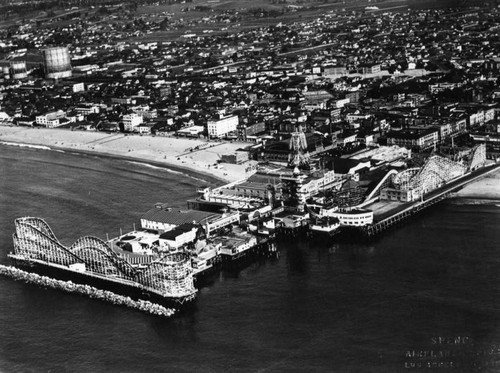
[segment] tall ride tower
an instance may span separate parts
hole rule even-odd
[[[292,133],[292,137],[290,141],[290,145],[289,147],[291,151],[289,155],[289,167],[309,167],[309,155],[307,151],[307,142],[306,137],[303,131],[301,126],[299,126],[296,131]]]

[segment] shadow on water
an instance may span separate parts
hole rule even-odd
[[[305,252],[308,248],[305,240],[299,240],[298,241],[290,242],[289,241],[282,245],[279,245],[280,249],[286,251],[286,262],[289,274],[304,274],[308,272],[306,253]]]
[[[196,328],[195,328],[198,322],[197,315],[198,310],[192,309],[191,312],[183,312],[178,316],[171,318],[167,318],[153,317],[149,318],[148,322],[151,332],[158,336],[159,339],[164,340],[171,340],[171,343],[193,343],[197,341]]]
[[[269,264],[273,265],[279,262],[280,255],[278,251],[277,253],[269,253],[265,256],[260,254],[250,254],[243,258],[233,262],[229,261],[224,262],[214,265],[213,269],[202,275],[198,276],[195,282],[195,286],[199,289],[202,289],[206,287],[210,287],[221,281],[228,279],[238,279],[243,271],[247,271],[258,272]]]

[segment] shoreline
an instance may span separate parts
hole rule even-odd
[[[72,131],[68,129],[56,129],[4,126],[0,126],[0,144],[8,146],[25,146],[48,147],[46,150],[63,151],[142,163],[171,170],[175,172],[185,172],[207,180],[207,182],[218,185],[243,179],[251,175],[246,172],[247,165],[225,164],[215,167],[222,154],[232,154],[238,149],[248,145],[244,143],[226,143],[202,140],[157,136],[144,136],[119,133],[108,133],[80,131]]]
[[[186,173],[188,177],[203,179],[209,184],[222,185],[226,183],[244,179],[252,174],[245,171],[246,165],[228,164],[224,163],[218,168],[213,167],[220,158],[221,154],[227,154],[249,145],[245,143],[230,143],[192,139],[157,136],[126,135],[122,133],[110,133],[79,131],[72,131],[68,129],[54,129],[6,126],[0,126],[0,145],[9,146],[32,146],[41,149],[65,152],[140,163],[177,172]],[[496,201],[500,201],[500,168],[468,184],[454,194],[453,198],[478,199]]]
[[[453,194],[453,198],[457,198],[473,200],[480,200],[493,202],[500,201],[500,168],[497,169],[485,175],[477,180],[470,183],[466,185],[458,191]]]
[[[144,164],[144,165],[148,165],[161,168],[175,172],[184,174],[188,177],[198,179],[206,179],[205,181],[210,184],[215,184],[226,183],[226,179],[219,178],[207,172],[199,171],[188,167],[184,167],[156,161],[151,161],[146,159],[133,157],[122,155],[117,155],[106,153],[86,150],[44,145],[40,144],[23,143],[12,141],[2,141],[0,136],[0,146],[4,146],[25,147],[37,150],[58,151],[69,154],[92,156],[107,159],[118,160]]]

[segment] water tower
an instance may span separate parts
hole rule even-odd
[[[58,79],[70,77],[72,76],[71,63],[69,52],[67,47],[53,47],[42,50],[42,54],[44,63],[46,78],[49,79]]]

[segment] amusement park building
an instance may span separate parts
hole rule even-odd
[[[187,223],[204,224],[208,221],[216,220],[222,216],[219,214],[193,210],[176,210],[164,207],[164,206],[159,205],[154,208],[146,212],[141,218],[141,227],[144,229],[151,229],[165,232]]]
[[[147,229],[164,232],[170,231],[184,224],[190,223],[198,225],[205,229],[207,235],[212,231],[213,231],[239,221],[240,220],[240,216],[239,212],[222,214],[195,210],[182,210],[166,208],[160,204],[154,208],[146,212],[141,218],[141,226],[143,229]]]
[[[319,193],[320,191],[334,187],[337,189],[342,185],[342,178],[336,175],[334,171],[327,171],[319,175],[307,175],[295,172],[290,175],[281,175],[281,195],[284,200],[296,199],[299,205],[303,205],[306,201],[306,200]]]

